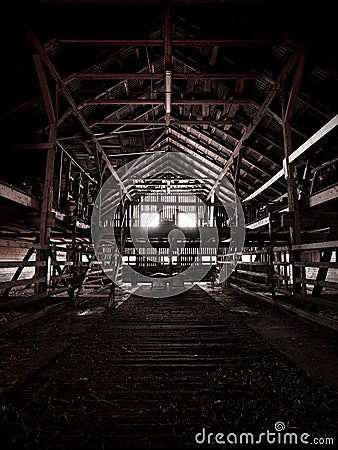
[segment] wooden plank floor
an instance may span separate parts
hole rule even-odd
[[[203,448],[195,443],[195,435],[205,429],[209,432],[231,433],[273,431],[275,422],[282,421],[293,431],[306,432],[314,436],[333,436],[336,429],[337,417],[337,394],[320,385],[295,366],[266,341],[245,324],[240,314],[230,313],[197,286],[184,294],[169,298],[155,299],[133,296],[116,310],[108,310],[88,332],[79,336],[60,357],[13,397],[2,400],[0,439],[5,448],[54,449],[150,449]],[[221,448],[217,444],[205,447]]]

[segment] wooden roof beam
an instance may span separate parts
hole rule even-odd
[[[159,73],[140,72],[132,73],[119,73],[115,72],[109,73],[81,73],[75,74],[75,77],[79,79],[92,80],[115,80],[138,79],[145,80],[164,79],[165,73]],[[258,79],[265,79],[271,82],[271,77],[262,73],[207,73],[191,72],[189,73],[172,73],[172,77],[176,79],[193,79],[197,80],[204,79],[249,79],[253,80]]]
[[[77,3],[81,4],[101,3],[105,4],[108,3],[116,4],[117,3],[136,3],[163,4],[163,0],[39,0],[40,3],[53,3],[58,4]],[[182,4],[189,3],[234,3],[241,3],[241,1],[244,3],[251,3],[255,4],[260,3],[269,3],[269,0],[175,0],[170,0],[171,3],[175,4],[184,3]]]
[[[195,140],[183,134],[176,130],[175,129],[175,134],[170,134],[170,137],[174,138],[174,141],[178,144],[183,145],[183,146],[188,144],[192,147],[198,148],[200,152],[196,153],[200,158],[204,158],[206,157],[202,155],[207,151],[217,155],[216,150],[214,149],[212,150],[208,149],[195,141]],[[253,184],[252,184],[247,180],[243,180],[243,183],[251,190],[255,188]],[[248,171],[242,168],[241,170],[248,175],[252,176]],[[275,192],[279,193],[278,191]]]
[[[164,105],[164,100],[162,99],[128,98],[115,98],[113,99],[99,99],[85,100],[78,104],[78,107],[81,108],[88,105],[94,106],[117,105]],[[171,102],[172,105],[184,105],[188,104],[197,105],[234,105],[236,106],[249,104],[255,107],[259,108],[259,106],[255,100],[251,99],[229,99],[189,98],[183,99],[172,99]]]
[[[250,144],[251,145],[246,145],[247,148],[260,155],[270,162],[271,165],[279,167],[282,165],[280,164],[274,160],[271,159],[271,156],[261,150],[256,148]],[[240,138],[241,137],[235,136],[232,132],[231,134],[230,130],[225,131],[219,128],[215,127],[213,127],[217,133],[219,133],[226,138],[228,134],[232,138],[238,142],[239,142]],[[203,133],[207,133],[205,129]],[[211,138],[214,139],[214,138],[215,137]]]
[[[49,124],[56,124],[56,116],[54,111],[54,107],[52,102],[50,94],[47,80],[43,66],[39,55],[35,54],[33,57],[38,77],[45,106]]]
[[[190,134],[186,131],[182,132],[182,130],[178,130],[171,128],[171,132],[172,131],[180,135],[195,145],[203,149],[203,152],[209,151],[217,156],[222,157],[220,158],[225,159],[227,155],[225,154],[222,155],[218,154],[218,150],[213,146],[209,146],[209,148],[203,147],[201,142],[194,140],[199,137],[194,135],[195,134]],[[264,169],[249,161],[242,155],[243,161],[248,165],[253,167],[260,172],[265,175],[271,177],[272,175],[264,170]],[[254,176],[250,173],[249,169],[242,167],[241,168],[239,163],[238,169],[237,166],[235,172],[234,181],[236,181],[236,175],[237,177],[237,184],[238,182],[238,178],[241,170],[246,174],[254,178]],[[221,144],[216,141],[211,137],[210,139],[215,143],[223,148],[228,154],[232,152],[230,149]],[[192,129],[200,135],[205,136],[204,130],[198,130]],[[272,188],[279,196],[281,194],[280,190]],[[252,189],[253,187],[251,184],[250,186]]]
[[[222,148],[229,154],[231,154],[232,150],[226,146],[213,136],[208,134],[205,130],[197,130],[193,128],[190,128],[194,131],[200,135],[205,137],[207,138],[217,146]],[[250,166],[261,172],[263,174],[270,177],[272,176],[272,174],[268,172],[263,168],[257,165],[257,161],[253,162],[252,162],[245,157],[246,152],[243,152],[242,158],[246,165]],[[275,191],[280,194],[280,193],[281,192],[276,189]],[[243,171],[247,172],[245,169]],[[215,148],[214,146],[211,148]]]
[[[102,125],[140,125],[144,126],[149,125],[154,125],[165,126],[166,122],[163,120],[154,120],[150,119],[146,120],[140,120],[142,121],[131,119],[123,119],[119,120],[104,120],[96,122],[93,126]],[[223,125],[232,125],[239,122],[232,120],[233,121],[221,120],[223,119],[217,120],[183,120],[172,118],[170,124],[200,125],[216,125],[214,124]]]
[[[36,103],[40,101],[41,97],[42,96],[38,96],[25,101],[21,103],[5,113],[4,116],[6,117],[10,117],[17,112],[18,112],[33,106]],[[120,50],[116,50],[105,57],[105,59],[98,64],[103,64],[110,59],[123,51],[123,48],[118,49]],[[72,73],[63,79],[66,85],[67,84],[68,84],[75,80],[76,78],[77,73]],[[94,70],[97,66],[97,62],[96,64],[93,64],[84,70],[87,71]],[[49,41],[46,45],[48,46],[53,41]],[[47,51],[45,47],[44,49],[46,51]]]
[[[46,44],[48,50],[52,45],[69,46],[89,45],[92,46],[112,46],[127,47],[131,46],[138,47],[162,47],[166,45],[166,40],[158,39],[54,39]],[[257,39],[173,39],[170,44],[175,47],[196,46],[242,46],[253,46],[270,45],[272,41]]]
[[[29,29],[28,35],[33,47],[37,53],[40,57],[42,61],[49,71],[54,80],[60,85],[62,94],[71,107],[74,115],[78,120],[86,132],[91,138],[106,164],[106,166],[114,177],[119,183],[126,196],[131,200],[131,198],[118,175],[109,160],[109,159],[94,135],[87,122],[84,116],[77,106],[65,83],[60,76],[57,71],[53,64],[44,50],[41,44],[33,32]]]
[[[196,157],[200,160],[203,157],[198,153],[197,152],[193,153],[193,150],[189,147],[188,147],[183,143],[177,140],[175,137],[171,136],[169,139],[170,147],[169,145],[169,150],[172,150],[177,151],[184,154],[187,153],[196,161]],[[208,176],[207,170],[208,170],[212,169],[210,168],[212,167],[204,165],[199,162],[197,163],[201,165],[200,169],[205,175],[210,177],[210,173]],[[242,187],[238,188],[241,189],[244,195],[248,195],[248,192],[252,191],[252,186],[247,184],[244,180],[243,185],[250,189],[246,190]],[[211,179],[210,178],[211,182],[217,175],[213,168],[213,175]],[[208,169],[205,168],[207,167]]]
[[[256,113],[251,122],[244,132],[240,140],[237,144],[232,154],[222,170],[215,184],[208,195],[207,199],[208,201],[216,188],[218,183],[228,170],[233,163],[235,158],[238,156],[241,148],[252,134],[266,113],[270,105],[280,90],[282,82],[284,81],[298,61],[300,56],[302,55],[308,43],[303,41],[298,45],[296,50],[290,57],[273,85],[269,91],[259,110]]]

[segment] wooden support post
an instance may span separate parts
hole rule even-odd
[[[269,254],[270,272],[269,274],[271,289],[272,298],[275,299],[275,287],[274,266],[274,253],[273,249],[274,243],[273,232],[273,228],[272,211],[269,211],[268,215],[269,221],[269,242],[270,240]]]
[[[39,55],[35,55],[33,56],[44,101],[49,124],[49,135],[48,142],[50,145],[47,152],[44,183],[41,204],[40,229],[39,243],[43,245],[49,245],[50,241],[50,235],[51,225],[49,219],[52,208],[53,192],[53,178],[55,157],[56,145],[56,133],[57,129],[56,122],[56,116],[50,94],[45,72]],[[36,278],[45,278],[45,282],[41,283],[36,286],[36,293],[47,293],[48,257],[48,250],[37,250],[36,261],[46,261],[46,266],[36,266]]]
[[[72,216],[71,215],[72,223],[72,244],[71,242],[72,250],[72,254],[73,264],[71,267],[71,271],[74,283],[76,282],[76,272],[77,268],[75,267],[77,260],[77,240],[76,242],[77,234],[77,229],[76,225],[77,217],[76,215]]]
[[[236,192],[237,192],[241,166],[242,158],[244,150],[242,146],[239,151],[238,155],[236,158],[235,168],[234,179],[234,188]]]
[[[164,37],[164,56],[165,78],[165,122],[167,126],[170,124],[171,118],[172,88],[172,43],[171,45],[172,37],[172,29],[171,10],[171,6],[168,4],[164,4],[164,23],[163,27]]]
[[[114,306],[115,302],[115,287],[116,287],[114,282],[113,281],[110,289],[108,301],[107,306],[107,308]]]
[[[293,113],[305,61],[304,55],[302,54],[299,59],[295,72],[290,95],[286,103],[285,88],[284,89],[285,79],[282,85],[282,104],[283,130],[285,162],[284,170],[287,183],[287,190],[289,211],[293,213],[293,225],[289,228],[290,234],[290,242],[291,246],[301,244],[300,218],[298,197],[296,184],[294,174],[294,165],[289,158],[292,152],[291,125],[291,120]],[[301,269],[293,264],[295,260],[299,260],[300,255],[298,251],[297,252],[293,251],[290,255],[290,262],[292,263],[293,271],[293,294],[300,294],[302,290],[301,284],[295,282],[295,278],[303,278],[300,273]]]
[[[300,221],[298,200],[297,189],[294,174],[294,168],[293,164],[286,162],[285,167],[285,176],[287,181],[287,185],[288,203],[289,211],[293,211],[293,224],[290,228],[290,241],[291,245],[301,244],[300,225]],[[291,143],[290,124],[286,122],[283,125],[283,130],[285,146],[285,156],[289,155],[290,149],[292,145]]]
[[[49,221],[49,214],[52,208],[53,190],[53,174],[54,170],[55,148],[48,150],[47,154],[45,175],[41,206],[40,227],[40,244],[49,245],[50,241],[50,235],[51,227]],[[37,271],[38,273],[37,278],[43,277],[46,279],[45,283],[40,283],[38,286],[38,293],[47,292],[47,282],[48,264],[45,265],[47,266],[37,267]],[[48,261],[48,250],[37,250],[36,261]],[[55,124],[51,124],[50,129],[49,142],[55,142],[56,134],[56,128]]]
[[[165,61],[164,62],[165,70],[171,70],[172,64],[172,26],[171,7],[169,4],[165,4],[164,7],[164,20],[163,24],[164,40],[164,57]]]
[[[62,190],[62,176],[64,164],[64,151],[62,147],[60,149],[60,159],[59,166],[58,181],[57,200],[57,208],[60,209],[61,196]]]

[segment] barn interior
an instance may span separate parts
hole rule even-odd
[[[0,372],[1,436],[6,448],[59,449],[217,448],[232,444],[258,448],[254,438],[271,429],[286,448],[300,448],[302,433],[308,433],[309,444],[333,447],[337,434],[337,401],[338,197],[337,110],[338,76],[336,21],[330,3],[293,0],[124,0],[14,0],[3,15],[0,71],[2,156],[0,166],[0,344],[3,366]]]

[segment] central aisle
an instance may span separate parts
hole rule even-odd
[[[274,431],[275,422],[280,421],[291,427],[293,431],[319,436],[334,429],[336,403],[332,394],[324,388],[318,385],[245,324],[242,315],[228,312],[200,288],[196,287],[184,294],[169,298],[156,299],[132,296],[116,310],[108,310],[98,322],[85,334],[81,335],[63,355],[28,386],[6,407],[9,412],[3,419],[1,440],[9,444],[4,448],[69,449],[127,449],[200,448],[194,437],[205,428],[208,433],[233,433]],[[204,448],[222,448],[215,443]],[[15,435],[16,445],[10,444]]]

